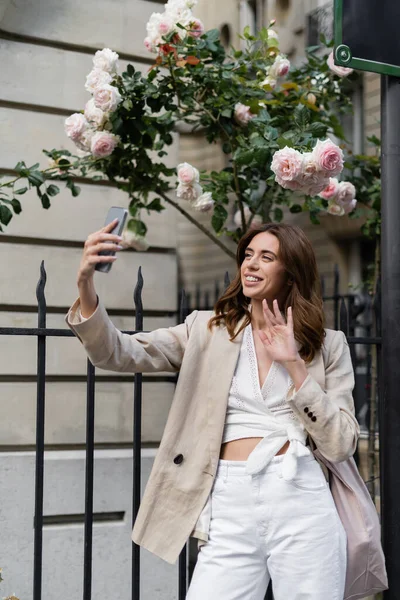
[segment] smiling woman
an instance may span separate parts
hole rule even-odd
[[[261,302],[265,298],[269,306],[273,308],[273,300],[277,300],[281,310],[286,314],[288,307],[292,306],[294,325],[294,337],[301,347],[300,355],[307,362],[311,362],[315,355],[321,348],[324,338],[324,319],[320,284],[314,251],[310,242],[302,230],[296,226],[284,224],[270,223],[255,228],[249,231],[239,242],[236,255],[238,270],[235,278],[216,304],[214,317],[210,320],[209,327],[225,323],[232,340],[251,322],[260,325],[264,320]],[[236,326],[245,317],[239,328]]]

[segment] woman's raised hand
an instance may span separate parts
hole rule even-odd
[[[85,243],[78,274],[78,284],[93,277],[96,263],[100,263],[114,262],[117,256],[99,256],[99,251],[119,251],[123,247],[119,245],[122,239],[121,237],[110,233],[117,223],[118,219],[116,219],[100,230],[89,235]]]
[[[292,310],[290,306],[287,311],[287,320],[284,319],[279,309],[277,299],[273,303],[273,312],[269,309],[267,301],[263,300],[264,327],[257,332],[271,360],[281,363],[286,363],[299,360],[300,356],[297,349],[294,335]]]

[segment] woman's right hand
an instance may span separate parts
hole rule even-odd
[[[122,249],[121,243],[122,237],[110,233],[117,224],[118,220],[117,218],[105,227],[89,235],[85,243],[77,278],[78,284],[85,282],[93,277],[96,263],[104,263],[113,262],[118,258],[115,256],[98,256],[100,251],[118,251]]]

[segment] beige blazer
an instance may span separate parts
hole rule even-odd
[[[208,331],[207,324],[212,311],[194,311],[178,326],[133,335],[123,334],[112,324],[101,301],[90,318],[80,323],[78,298],[65,317],[67,324],[82,343],[91,361],[96,367],[121,372],[134,372],[181,371],[165,429],[134,527],[132,537],[134,541],[168,562],[174,563],[192,531],[210,493],[218,464],[229,390],[239,353],[243,331],[232,343],[224,326]],[[293,386],[288,393],[288,400],[322,454],[328,459],[335,462],[345,460],[355,452],[360,427],[355,419],[352,393],[354,378],[349,349],[344,333],[327,329],[324,347],[307,366],[309,374],[301,388],[295,394]],[[304,408],[312,412],[316,419],[312,422]]]

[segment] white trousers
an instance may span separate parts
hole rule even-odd
[[[274,600],[343,600],[346,570],[346,534],[340,520],[327,482],[320,466],[313,455],[299,457],[297,474],[292,481],[285,481],[282,477],[281,466],[283,455],[274,457],[267,467],[257,475],[247,475],[245,471],[246,462],[220,460],[211,496],[211,520],[208,543],[201,547],[186,600],[263,600],[271,577],[273,589]]]

